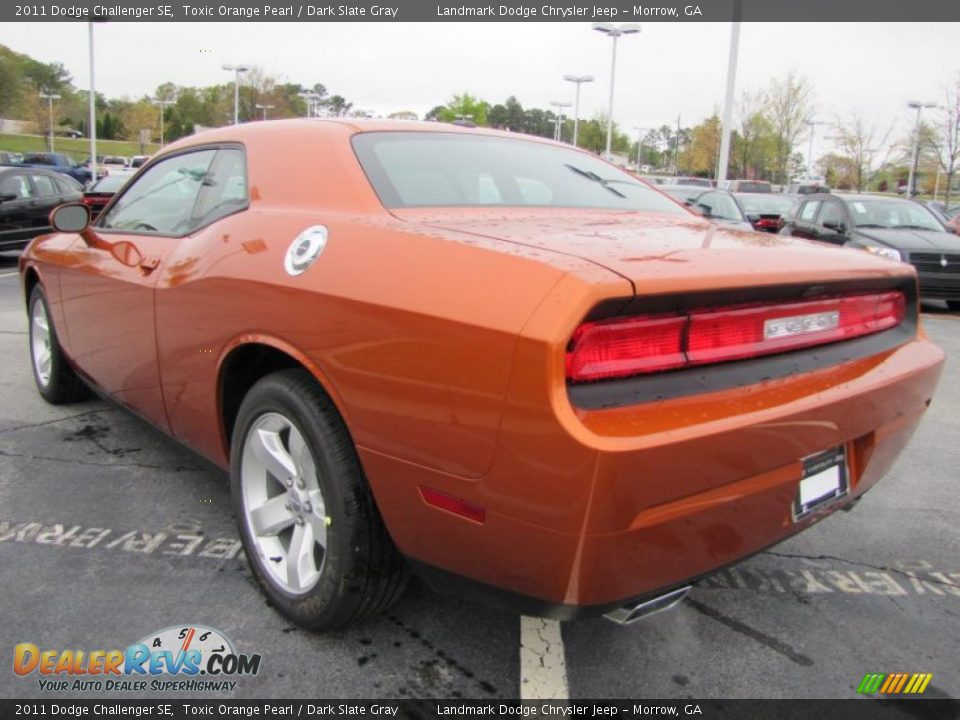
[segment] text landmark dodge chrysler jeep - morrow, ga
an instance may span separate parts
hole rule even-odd
[[[919,328],[916,275],[912,267],[863,252],[721,227],[586,152],[524,136],[435,124],[294,120],[226,127],[181,140],[150,160],[90,225],[84,206],[62,205],[52,216],[57,233],[34,240],[20,260],[38,391],[51,403],[78,399],[91,385],[228,470],[245,553],[272,604],[304,627],[332,628],[380,610],[401,594],[408,571],[523,611],[563,618],[601,612],[626,621],[677,598],[694,579],[776,543],[857,498],[879,480],[904,448],[934,393],[944,357]]]

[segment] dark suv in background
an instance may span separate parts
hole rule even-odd
[[[785,221],[781,234],[862,249],[887,258],[912,264],[918,272],[921,296],[926,299],[945,300],[951,310],[960,310],[960,237],[947,231],[943,224],[925,207],[919,203],[897,198],[866,195],[817,194],[807,196],[797,204]]]

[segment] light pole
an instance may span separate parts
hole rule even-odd
[[[911,199],[915,193],[915,187],[916,175],[919,157],[920,141],[920,122],[922,109],[937,107],[936,103],[926,103],[915,101],[908,101],[907,106],[912,109],[916,109],[916,120],[914,134],[914,144],[906,194],[907,199]]]
[[[152,99],[151,102],[160,107],[160,148],[162,149],[164,145],[164,114],[166,107],[176,104],[174,100],[166,100]]]
[[[262,110],[263,114],[263,120],[266,121],[267,119],[268,110],[272,109],[275,107],[274,105],[256,104],[255,108]]]
[[[91,184],[97,180],[96,147],[96,124],[95,120],[96,114],[95,73],[94,50],[94,22],[107,22],[104,20],[101,19],[88,22],[88,38],[90,78],[89,83],[89,116],[90,162]]]
[[[642,135],[644,128],[637,126],[633,126],[637,131],[638,142],[637,155],[637,172],[638,174],[642,172]]]
[[[608,162],[611,158],[613,117],[613,108],[616,62],[617,43],[620,36],[639,33],[640,25],[631,23],[618,26],[611,23],[593,23],[592,28],[611,37],[613,39],[608,110],[608,118],[605,156]]]
[[[740,21],[742,6],[741,0],[735,0],[734,11],[729,48],[727,72],[719,159],[716,178],[718,187],[727,180],[729,160],[731,130],[738,57],[740,26]]]
[[[251,66],[239,64],[235,65],[223,64],[221,69],[228,71],[234,72],[235,76],[234,103],[234,124],[239,124],[239,96],[240,74],[247,72],[251,69]]]
[[[580,94],[580,88],[581,84],[591,82],[595,79],[593,76],[586,75],[582,76],[570,75],[565,75],[564,80],[570,82],[575,83],[576,87],[574,109],[574,122],[573,143],[576,148],[578,144],[579,102]]]
[[[555,129],[554,140],[560,142],[562,138],[563,108],[570,107],[571,103],[567,102],[551,101],[551,106],[557,108],[557,115]]]
[[[307,107],[307,113],[306,117],[313,117],[317,115],[317,107],[321,97],[319,94],[312,92],[299,92],[297,95],[305,100]]]
[[[59,94],[40,92],[39,97],[48,101],[49,119],[49,146],[50,152],[54,152],[54,139],[53,116],[53,101],[62,98]]]
[[[818,125],[822,125],[827,124],[822,121],[810,120],[808,119],[803,122],[810,127],[810,136],[808,156],[807,167],[807,173],[809,177],[813,177],[813,157],[814,143],[815,127]]]

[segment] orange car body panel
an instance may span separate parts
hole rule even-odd
[[[921,332],[893,349],[817,370],[729,389],[606,409],[577,409],[567,394],[563,357],[572,332],[590,310],[603,301],[757,286],[820,284],[843,280],[885,281],[912,276],[912,268],[854,251],[833,249],[766,234],[724,230],[699,218],[598,210],[451,208],[388,211],[379,202],[352,149],[351,136],[360,131],[437,130],[433,124],[284,121],[213,130],[172,144],[166,153],[212,143],[240,143],[247,157],[250,206],[179,240],[101,231],[107,241],[130,240],[157,263],[155,269],[126,268],[72,234],[34,240],[21,261],[23,272],[36,271],[44,284],[65,351],[83,374],[109,394],[225,468],[229,442],[221,417],[220,372],[233,350],[257,342],[285,352],[315,375],[345,418],[388,530],[402,553],[422,563],[552,604],[599,606],[664,589],[744,557],[801,530],[843,502],[795,523],[790,513],[804,457],[843,444],[849,453],[852,501],[879,480],[906,444],[935,390],[944,356]],[[293,278],[284,272],[283,257],[298,232],[320,223],[330,235],[324,254],[307,272]],[[485,522],[478,523],[425,504],[419,487],[431,487],[485,508]],[[444,132],[484,132],[450,127]]]

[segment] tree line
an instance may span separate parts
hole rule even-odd
[[[813,83],[794,69],[784,77],[772,79],[765,87],[742,90],[736,103],[731,138],[728,177],[767,180],[781,185],[806,172],[824,176],[832,187],[858,191],[891,189],[905,182],[915,141],[919,137],[919,168],[922,175],[921,190],[933,191],[936,177],[949,192],[960,169],[960,72],[944,89],[938,107],[927,111],[916,133],[913,125],[895,135],[895,119],[869,118],[858,112],[830,117],[818,111]],[[154,142],[159,139],[161,111],[166,142],[188,135],[200,128],[226,125],[233,121],[234,86],[230,81],[213,86],[193,87],[165,83],[140,99],[96,97],[97,134],[100,138],[136,141],[146,129]],[[59,94],[54,106],[53,130],[71,128],[87,135],[88,92],[74,87],[71,76],[62,63],[43,63],[0,45],[0,117],[27,121],[41,133],[50,133],[49,106],[41,94]],[[621,163],[648,172],[714,178],[718,167],[721,133],[719,110],[696,125],[664,125],[653,128],[623,128],[613,123],[612,148]],[[339,94],[331,94],[322,82],[305,85],[280,81],[257,67],[244,74],[239,93],[240,121],[308,115],[365,117],[371,115]],[[551,138],[559,131],[560,140],[573,142],[574,123],[567,108],[560,117],[554,109],[524,107],[514,95],[494,104],[463,91],[429,111],[423,119],[443,121],[468,120],[478,125]],[[606,149],[607,119],[601,114],[579,120],[577,145],[598,155]],[[807,167],[811,132],[821,148],[826,142],[834,149],[821,155],[815,167]],[[417,114],[402,110],[389,116],[416,120]]]

